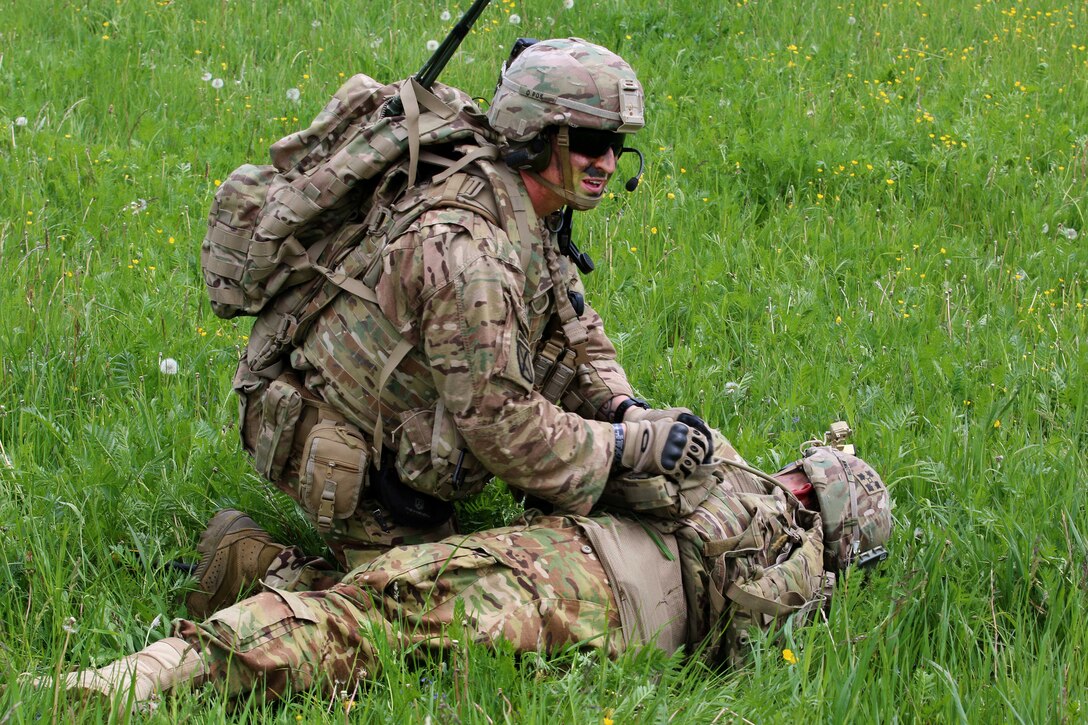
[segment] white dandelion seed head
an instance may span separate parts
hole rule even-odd
[[[1069,227],[1059,226],[1059,233],[1063,236],[1069,240],[1076,240],[1079,236],[1078,232],[1075,228]]]
[[[212,80],[213,76],[210,72],[206,72],[202,74],[201,79],[202,81],[207,82]]]
[[[67,618],[61,628],[66,632],[70,634],[74,633],[76,630],[76,626],[77,620],[71,616]]]
[[[178,363],[176,359],[169,357],[161,358],[159,365],[160,372],[165,375],[177,375],[179,368]]]
[[[849,16],[847,19],[847,24],[852,26],[856,24],[857,20],[854,16]]]
[[[132,215],[138,215],[147,209],[148,201],[142,198],[138,198],[127,205],[127,209],[131,212]]]
[[[426,49],[432,52],[438,49],[440,43],[436,40],[432,39],[427,41],[426,45]]]
[[[451,14],[448,10],[444,10],[440,15],[440,19],[445,22],[451,20]]]
[[[216,78],[211,81],[211,86],[215,89],[219,89],[223,88],[224,84],[224,80],[220,78]]]
[[[322,24],[320,20],[316,19],[311,22],[311,27],[315,29],[320,28]]]
[[[14,119],[15,125],[21,127],[26,126],[28,122],[26,116],[20,116]]]
[[[724,391],[726,395],[734,395],[739,392],[740,386],[737,382],[730,381],[726,383],[725,382]]]
[[[555,22],[554,18],[550,16],[546,16],[545,21],[549,26],[554,26]]]
[[[1041,231],[1042,234],[1048,234],[1049,230],[1049,224],[1045,222],[1042,226]]]
[[[375,48],[379,47],[383,43],[383,38],[379,37],[375,37],[370,43],[370,47]]]
[[[515,13],[510,15],[508,19],[510,24],[517,25],[521,23],[521,16]]]
[[[564,0],[563,5],[564,8],[568,10],[573,8],[574,4],[574,0]]]
[[[294,87],[287,90],[286,95],[287,99],[292,102],[298,102],[301,94],[299,88]]]

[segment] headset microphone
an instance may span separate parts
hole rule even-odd
[[[638,149],[629,147],[623,147],[620,153],[633,153],[637,155],[639,159],[639,169],[635,176],[630,178],[625,184],[626,191],[633,192],[637,189],[644,171],[644,159],[643,155]]]

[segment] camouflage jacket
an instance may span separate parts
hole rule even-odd
[[[530,212],[531,243],[519,249],[500,227],[478,213],[460,208],[438,208],[425,213],[381,251],[382,273],[375,288],[381,315],[360,298],[343,292],[323,313],[290,360],[305,377],[305,384],[367,433],[373,432],[380,408],[385,448],[395,451],[397,472],[406,484],[449,501],[476,492],[493,476],[573,513],[587,513],[602,492],[613,458],[613,432],[609,422],[588,420],[549,403],[533,388],[533,356],[559,321],[556,302],[555,278],[572,291],[584,292],[576,268],[557,251],[554,234]],[[574,383],[580,396],[596,410],[615,395],[632,392],[597,313],[587,305],[580,319],[588,332],[587,362],[580,366]],[[401,338],[413,346],[382,387],[379,382],[382,367]],[[454,469],[464,474],[460,485],[450,485]],[[549,263],[558,269],[556,276],[549,273]]]

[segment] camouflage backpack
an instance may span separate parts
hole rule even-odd
[[[355,281],[374,254],[352,260],[349,253],[389,220],[377,213],[402,192],[416,184],[421,163],[439,171],[432,178],[448,178],[471,164],[499,157],[491,130],[471,99],[461,91],[438,83],[430,92],[413,79],[385,86],[361,73],[346,81],[308,128],[281,139],[271,147],[272,165],[242,165],[216,190],[200,255],[206,286],[214,313],[223,318],[258,315],[245,361],[252,373],[274,379],[278,361],[300,340],[315,315],[342,288],[367,298],[366,290]],[[455,193],[449,198],[423,198],[397,220],[402,229],[431,207],[464,205]],[[403,101],[405,115],[386,117],[381,113],[386,103],[398,93]]]

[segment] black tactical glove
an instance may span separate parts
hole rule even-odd
[[[713,434],[704,421],[686,408],[651,409],[634,406],[629,406],[624,413],[623,423],[646,422],[654,422],[667,419],[681,423],[693,428],[703,435],[709,444],[706,456],[700,463],[709,463],[713,454]]]
[[[697,428],[671,418],[662,418],[655,421],[639,421],[614,424],[616,442],[613,469],[621,469],[654,475],[664,475],[678,481],[692,474],[702,462],[709,461],[713,453],[711,439]]]

